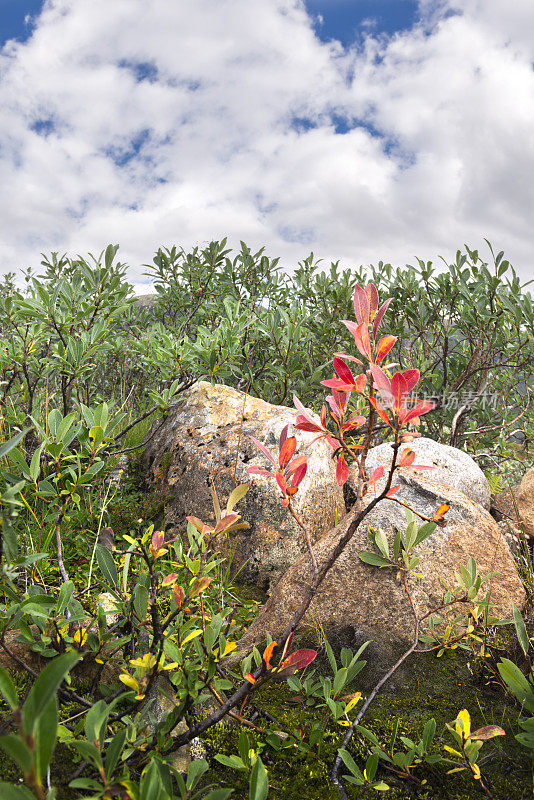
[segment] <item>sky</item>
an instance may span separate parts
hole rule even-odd
[[[396,265],[453,256],[465,244],[490,257],[483,238],[505,253],[524,281],[534,278],[534,10],[529,0],[245,0],[0,0],[0,274],[30,266],[38,271],[41,253],[97,254],[110,242],[120,244],[120,258],[129,264],[129,278],[140,292],[146,290],[145,267],[159,246],[193,247],[228,235],[231,245],[263,246],[289,270],[309,254],[347,266],[388,261]]]

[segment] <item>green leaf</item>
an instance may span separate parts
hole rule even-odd
[[[386,536],[383,530],[379,529],[376,532],[374,539],[375,544],[381,553],[384,557],[389,558],[389,544]]]
[[[374,753],[369,756],[367,760],[364,774],[366,779],[371,782],[374,778],[378,765],[378,759],[379,761],[378,754]]]
[[[115,561],[110,551],[98,542],[96,545],[96,555],[98,564],[103,575],[107,581],[115,587],[118,587],[118,574]]]
[[[80,660],[80,654],[74,650],[55,659],[42,670],[32,687],[22,708],[22,716],[25,733],[32,733],[37,721],[52,697],[56,693],[68,671]]]
[[[74,592],[75,588],[73,581],[67,581],[61,585],[56,606],[56,608],[58,615],[62,614],[66,608]]]
[[[127,728],[123,727],[112,739],[107,747],[105,759],[105,773],[109,782],[111,782],[112,777],[125,743],[127,732]]]
[[[4,457],[8,453],[19,444],[19,443],[30,430],[30,427],[27,427],[21,431],[13,437],[6,442],[3,443],[0,447],[0,459]]]
[[[148,589],[144,585],[137,583],[134,589],[134,608],[141,621],[145,620],[147,615],[149,595]],[[201,629],[199,632],[202,633]]]
[[[30,750],[22,740],[20,736],[15,734],[8,734],[0,737],[0,746],[5,753],[16,762],[23,773],[28,774],[31,769],[32,758]]]
[[[534,691],[532,686],[515,663],[507,659],[502,659],[497,666],[502,679],[504,680],[512,694],[531,711],[534,711]]]
[[[336,672],[333,683],[333,692],[336,697],[342,690],[347,682],[348,670],[345,666]]]
[[[0,797],[4,800],[35,800],[35,795],[23,786],[16,786],[10,783],[0,782]]]
[[[514,604],[512,604],[513,612],[513,618],[518,640],[525,655],[527,655],[529,649],[530,643],[525,624],[520,612]]]
[[[360,560],[367,564],[380,567],[392,566],[390,561],[376,553],[368,551],[364,551],[359,554]]]
[[[35,768],[38,779],[42,781],[45,776],[50,763],[57,739],[58,713],[57,700],[54,693],[40,715],[34,729],[35,749]]]
[[[209,766],[205,759],[197,759],[192,762],[188,770],[186,781],[186,788],[190,791],[194,788],[204,773],[208,770]]]
[[[249,800],[265,800],[268,794],[269,788],[267,772],[260,757],[258,756],[251,773],[249,784]]]
[[[346,749],[342,749],[338,750],[338,753],[345,765],[356,778],[363,783],[363,776],[361,772],[355,762]]]
[[[14,684],[11,678],[5,669],[0,666],[0,691],[12,711],[18,706],[19,701],[17,692]]]

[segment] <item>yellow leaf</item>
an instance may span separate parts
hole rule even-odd
[[[464,709],[459,712],[456,722],[456,732],[461,735],[464,740],[468,738],[470,734],[471,725],[470,724],[470,716],[468,710]]]
[[[129,687],[139,693],[139,685],[137,680],[132,676],[126,673],[122,673],[124,674],[119,675],[119,680]]]
[[[185,637],[181,643],[182,646],[202,634],[202,629],[196,629],[190,633]]]
[[[458,767],[447,771],[447,774],[452,774],[457,772],[464,771],[465,767]]]
[[[354,708],[354,706],[358,703],[362,696],[360,692],[357,692],[350,701],[347,705],[345,709],[345,713],[347,713]]]
[[[229,497],[226,510],[227,515],[231,512],[236,504],[244,497],[247,492],[249,488],[249,484],[243,484],[236,487],[232,492]]]
[[[481,778],[481,774],[480,769],[476,763],[475,763],[473,764],[472,765],[472,769],[476,780],[480,780]]]
[[[457,756],[461,758],[463,758],[462,754],[458,751],[450,747],[451,746],[444,745],[444,749],[448,752]]]
[[[227,640],[226,645],[221,657],[225,656],[231,652],[237,647],[237,643],[228,641]]]

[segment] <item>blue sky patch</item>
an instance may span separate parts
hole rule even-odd
[[[2,45],[9,39],[16,39],[24,41],[31,35],[32,29],[31,18],[40,12],[43,4],[43,0],[0,0],[0,45]]]
[[[316,18],[315,31],[323,41],[338,40],[346,47],[360,40],[365,33],[391,35],[398,31],[411,28],[419,17],[417,0],[305,0],[306,9]],[[316,19],[322,16],[322,21]]]

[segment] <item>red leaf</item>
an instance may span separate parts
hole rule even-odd
[[[281,450],[287,438],[288,431],[289,427],[288,423],[283,429],[280,435],[279,444],[279,451]]]
[[[305,476],[307,471],[307,463],[306,461],[299,465],[294,472],[291,479],[291,487],[294,487],[296,489]]]
[[[272,455],[262,443],[253,436],[251,434],[250,438],[260,450],[267,459],[276,467],[276,463]]]
[[[180,607],[184,599],[185,595],[183,590],[181,586],[178,586],[174,585],[173,588],[173,592],[175,601],[177,606]]]
[[[151,542],[152,546],[156,551],[160,549],[164,542],[164,532],[160,531],[155,531],[152,536]]]
[[[418,417],[431,411],[435,408],[435,404],[430,401],[424,401],[419,404],[405,413],[403,420],[404,422],[408,422]]]
[[[287,677],[293,674],[297,671],[304,668],[313,662],[317,655],[317,651],[310,649],[302,649],[293,653],[286,658],[282,664],[275,672],[281,677]]]
[[[297,443],[295,437],[291,437],[286,439],[280,449],[279,456],[279,466],[283,469],[289,462],[293,456],[296,449]]]
[[[415,386],[419,380],[420,376],[419,370],[415,369],[404,371],[403,376],[407,386],[407,393],[411,391]]]
[[[354,294],[354,309],[357,322],[368,324],[370,312],[369,305],[369,301],[366,292],[358,285],[356,284]]]
[[[391,335],[384,335],[380,340],[377,346],[376,353],[376,363],[379,364],[385,357],[389,352],[395,343],[398,338]]]
[[[397,413],[401,412],[402,408],[407,392],[407,384],[401,372],[396,372],[391,379],[391,391],[393,396],[394,408]]]
[[[343,486],[348,479],[349,475],[349,471],[347,463],[345,459],[344,452],[338,458],[336,468],[336,478],[338,485]]]
[[[388,298],[383,304],[378,311],[373,323],[373,335],[376,339],[378,328],[387,309],[391,301],[391,298]]]
[[[295,429],[310,432],[322,432],[322,428],[317,424],[307,420],[306,418],[301,415],[298,415],[296,420]]]
[[[286,493],[287,487],[287,483],[285,478],[280,472],[276,472],[275,477],[278,484],[280,488],[283,493]]]
[[[302,464],[307,462],[307,456],[301,455],[294,459],[289,463],[284,471],[286,475],[289,475],[295,471]]]
[[[348,385],[354,385],[355,381],[354,377],[350,369],[340,358],[334,357],[333,362],[334,369],[340,380],[344,383]]]
[[[382,406],[377,402],[375,398],[369,396],[368,400],[382,420],[387,424],[390,425],[390,422],[387,414]]]
[[[249,672],[245,674],[245,681],[246,679],[249,683],[254,684],[256,683],[256,680],[253,675]]]
[[[392,496],[399,491],[400,487],[400,485],[396,485],[396,486],[391,487],[387,493],[386,492],[386,497],[390,497]]]
[[[469,738],[472,741],[485,741],[496,736],[501,736],[506,735],[504,730],[500,727],[495,725],[489,725],[479,729],[471,734]]]

